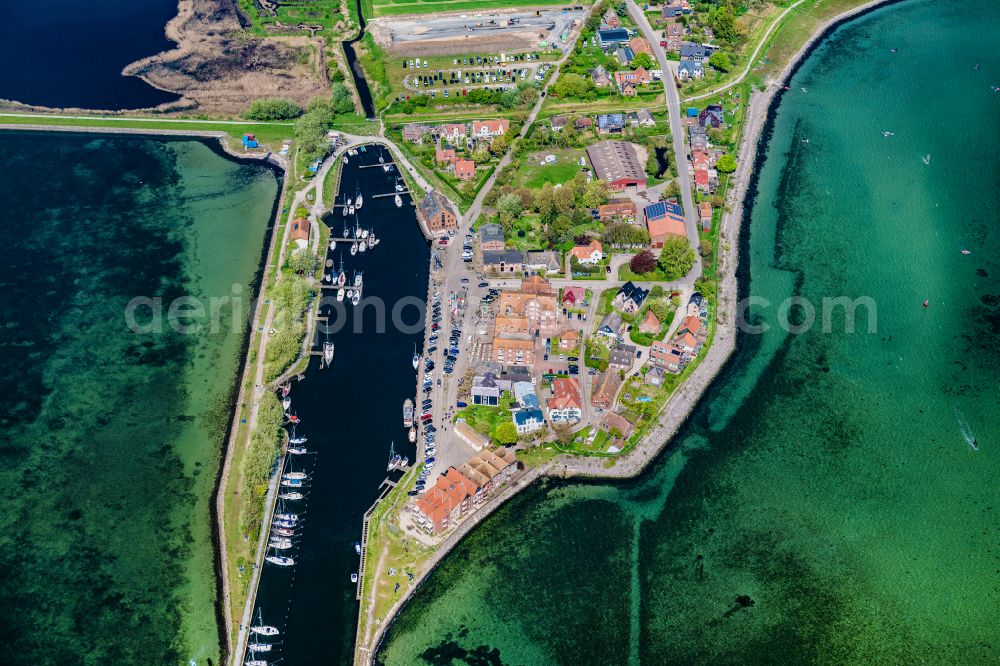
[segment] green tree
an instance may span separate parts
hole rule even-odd
[[[717,37],[723,41],[732,42],[738,38],[739,33],[734,14],[730,7],[725,7],[717,12],[714,18],[713,25],[714,32]]]
[[[651,289],[648,296],[649,298],[654,300],[663,297],[665,294],[663,287],[659,285],[654,285]]]
[[[342,114],[353,113],[355,109],[353,99],[349,89],[343,82],[334,82],[331,87],[331,97],[332,109],[335,114]]]
[[[501,219],[501,224],[506,226],[512,224],[514,220],[518,218],[522,211],[522,205],[521,198],[515,193],[509,193],[503,195],[497,200],[496,207]]]
[[[493,437],[499,444],[508,445],[516,443],[518,436],[516,427],[512,421],[503,421],[496,429]]]
[[[735,157],[731,154],[728,153],[718,158],[716,165],[717,170],[722,173],[731,173],[735,171],[737,167]]]
[[[534,200],[534,204],[541,218],[542,224],[547,224],[551,222],[558,212],[554,191],[551,183],[547,182],[543,185],[542,189],[535,193]]]
[[[661,323],[667,323],[673,311],[673,309],[669,303],[669,302],[663,299],[657,299],[649,302],[649,308]]]
[[[289,257],[286,264],[289,270],[299,274],[310,275],[316,271],[319,265],[319,259],[315,253],[304,249],[301,249],[292,253]]]
[[[243,115],[247,120],[267,121],[291,119],[302,115],[303,109],[290,100],[283,98],[264,98],[253,101],[248,109]]]
[[[560,75],[553,87],[553,90],[559,98],[593,99],[596,95],[596,89],[591,78],[579,74],[568,73]]]
[[[564,213],[559,213],[548,226],[547,238],[552,245],[557,245],[561,244],[569,239],[570,231],[572,228],[572,220],[570,216]]]
[[[563,187],[555,188],[553,193],[555,201],[556,208],[558,212],[568,212],[573,210],[575,206],[575,195],[572,187],[564,186]]]
[[[674,236],[665,241],[662,251],[658,259],[658,263],[667,280],[677,280],[687,274],[693,266],[696,260],[695,252],[688,242],[686,238]]]
[[[642,52],[635,54],[630,64],[630,65],[633,70],[641,67],[648,70],[653,67],[654,63],[653,58],[647,53]]]
[[[644,245],[649,243],[649,235],[647,230],[636,225],[621,223],[614,223],[607,227],[601,237],[601,242],[606,245],[615,246]]]
[[[482,164],[486,162],[490,159],[490,151],[484,146],[481,145],[472,153],[471,158],[476,164]]]
[[[721,51],[715,51],[709,58],[709,64],[716,69],[727,73],[731,67],[731,59],[727,54]]]
[[[595,208],[604,204],[608,201],[609,196],[605,182],[597,179],[595,179],[586,185],[586,190],[582,198],[584,206],[591,208]]]

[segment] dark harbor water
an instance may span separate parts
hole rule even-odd
[[[0,229],[0,602],[7,611],[0,628],[0,649],[5,664],[220,664],[209,506],[229,417],[230,398],[238,370],[249,299],[280,183],[273,169],[232,161],[202,141],[53,133],[0,133],[0,187],[5,207]],[[165,320],[162,332],[133,332],[126,323],[126,308],[134,297],[161,298],[165,314],[175,297],[226,298],[219,309],[217,333],[203,319],[180,320],[200,327],[196,333],[180,334]],[[137,311],[136,323],[150,324],[150,310]]]
[[[363,272],[363,299],[358,307],[325,305],[321,312],[329,318],[336,351],[331,369],[320,370],[321,357],[314,357],[302,381],[293,382],[291,408],[302,419],[296,433],[308,436],[306,447],[317,455],[292,457],[296,469],[312,473],[311,486],[306,500],[287,503],[287,511],[304,514],[304,523],[292,554],[297,565],[287,569],[268,564],[262,576],[257,602],[265,621],[282,630],[281,643],[267,658],[281,657],[288,664],[346,664],[351,662],[357,617],[356,586],[349,580],[360,564],[352,543],[360,540],[363,514],[377,497],[380,483],[385,477],[391,442],[397,451],[413,460],[415,451],[402,427],[402,403],[415,395],[416,377],[411,362],[414,347],[423,345],[423,304],[427,295],[429,248],[405,194],[403,208],[397,208],[392,197],[376,199],[373,195],[393,192],[396,172],[386,173],[379,167],[362,169],[360,164],[376,164],[380,154],[391,161],[389,153],[370,147],[343,167],[339,200],[362,193],[365,202],[357,218],[362,228],[373,230],[381,243],[369,251],[352,256],[343,242],[327,255],[339,268],[341,257],[350,282],[356,270]],[[417,329],[406,333],[391,324],[392,309],[400,302],[411,302],[403,311],[403,321]],[[353,217],[342,217],[339,210],[327,218],[335,237],[342,237],[345,220],[353,228]],[[384,303],[387,325],[379,327],[378,302]]]
[[[665,455],[648,472],[629,484],[543,482],[518,496],[474,531],[426,582],[392,627],[378,657],[385,664],[666,664],[806,663],[831,664],[988,664],[999,660],[1000,498],[1000,230],[996,211],[1000,205],[1000,95],[990,89],[1000,83],[1000,6],[987,0],[946,4],[917,0],[878,10],[837,30],[800,68],[777,110],[744,243],[743,292],[770,301],[751,310],[754,320],[772,327],[762,335],[741,335],[738,352]],[[821,325],[821,301],[839,296],[872,298],[877,308],[876,332],[869,333],[863,308],[854,333],[846,332],[840,307],[827,333]],[[817,324],[794,336],[778,326],[778,305],[794,294],[816,305]]]
[[[121,76],[121,69],[134,61],[174,47],[164,34],[164,25],[177,14],[177,0],[87,0],[37,0],[33,2],[4,2],[0,15],[0,62],[6,63],[0,70],[0,98],[36,105],[98,109],[133,109],[149,107],[179,99],[177,95],[158,90],[138,78]]]

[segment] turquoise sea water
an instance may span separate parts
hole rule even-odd
[[[0,186],[5,204],[0,226],[0,599],[6,612],[0,627],[0,646],[5,664],[125,664],[220,663],[209,503],[228,421],[229,396],[237,374],[251,284],[257,271],[279,183],[271,169],[232,162],[202,142],[104,136],[0,132]],[[218,332],[211,332],[204,320],[198,333],[134,333],[126,326],[126,306],[135,297],[162,297],[165,312],[175,297],[231,297],[218,308]],[[139,323],[150,322],[147,310],[138,314]]]
[[[762,335],[741,335],[739,351],[671,448],[645,475],[628,484],[544,482],[521,494],[484,523],[446,559],[401,614],[378,654],[384,664],[683,664],[687,663],[984,664],[1000,660],[1000,516],[1000,260],[1000,163],[1000,94],[990,90],[1000,83],[1000,5],[984,0],[944,4],[915,0],[883,8],[840,28],[799,69],[777,109],[745,241],[745,292],[771,303],[750,309],[752,321],[772,326]],[[778,305],[795,294],[816,306],[817,325],[795,336],[779,327]],[[846,331],[842,307],[823,331],[823,298],[871,298],[873,314],[861,309],[853,334]],[[797,305],[791,321],[803,322],[807,311]]]

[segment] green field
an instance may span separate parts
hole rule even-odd
[[[440,12],[458,12],[462,11],[479,12],[483,10],[524,7],[559,6],[572,6],[577,3],[554,0],[481,0],[474,1],[465,0],[363,0],[364,13],[366,17],[372,17]]]
[[[566,183],[578,173],[582,167],[578,163],[581,157],[585,157],[585,152],[580,149],[566,148],[568,149],[544,149],[538,152],[527,155],[522,159],[511,183],[513,187],[526,187],[530,189],[540,189],[547,181],[554,185]],[[542,164],[546,155],[554,155],[558,158],[555,164]]]

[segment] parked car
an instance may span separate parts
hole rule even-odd
[[[483,288],[485,288],[489,286],[488,282],[480,282],[478,285],[478,287]]]

